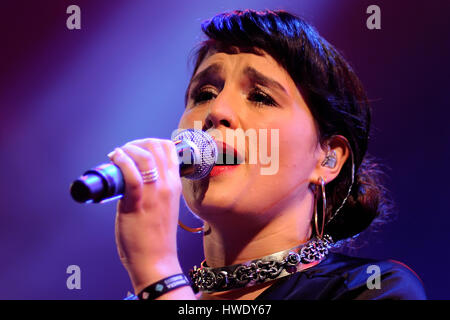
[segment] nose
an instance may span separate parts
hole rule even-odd
[[[238,118],[235,109],[238,102],[234,99],[230,93],[226,93],[224,88],[222,91],[211,104],[207,115],[205,121],[205,126],[204,130],[207,130],[211,128],[218,128],[221,126],[231,129],[236,129],[238,126]]]

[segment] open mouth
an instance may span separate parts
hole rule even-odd
[[[217,142],[218,147],[218,151],[219,151],[217,160],[216,165],[223,166],[229,166],[238,165],[244,162],[244,158],[237,152],[237,150],[228,145],[224,143]]]

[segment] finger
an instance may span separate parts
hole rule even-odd
[[[179,159],[177,151],[176,146],[171,140],[162,140],[161,144],[162,144],[164,150],[169,160],[168,167],[168,169],[178,174],[180,165],[179,164]]]
[[[135,162],[136,166],[140,172],[148,171],[157,168],[156,160],[152,153],[149,151],[133,144],[129,143],[120,148]]]
[[[149,198],[148,194],[154,194],[155,190],[157,184],[161,183],[160,170],[156,164],[156,160],[152,153],[145,149],[139,147],[130,143],[129,143],[122,147],[122,148],[127,154],[135,163],[139,171],[141,182],[142,180],[142,187],[147,194],[145,197],[148,200],[152,201],[152,197]],[[150,180],[151,181],[146,181],[144,177],[143,172],[149,171],[154,169],[158,170],[157,171],[157,176]],[[147,189],[152,190],[148,193]],[[149,179],[148,175],[146,178]]]
[[[160,176],[164,181],[167,177],[167,171],[169,168],[169,161],[168,156],[163,148],[161,144],[161,140],[157,139],[150,138],[148,139],[136,140],[131,143],[146,150],[152,154],[155,160],[156,166],[159,171]]]
[[[120,202],[124,204],[123,209],[126,212],[134,211],[140,200],[142,196],[142,179],[138,169],[134,161],[120,148],[116,148],[114,152],[110,157],[111,161],[119,167],[123,175],[125,183],[125,192],[123,197]]]

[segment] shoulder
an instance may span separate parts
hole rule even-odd
[[[274,285],[260,296],[264,299],[286,299],[327,300],[375,300],[388,299],[417,300],[426,298],[422,282],[415,272],[404,264],[393,260],[379,260],[356,257],[331,252],[326,259],[314,267],[287,277]]]
[[[426,299],[426,297],[422,281],[414,271],[404,263],[394,260],[379,260],[356,257],[336,253],[332,253],[327,268],[330,275],[338,276],[344,279],[344,284],[347,290],[341,296],[353,299],[363,299],[367,300],[390,299],[415,300]]]

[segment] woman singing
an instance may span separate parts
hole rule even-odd
[[[385,215],[388,206],[377,168],[366,156],[370,123],[370,107],[362,84],[343,57],[305,21],[284,11],[261,11],[246,10],[220,14],[201,24],[207,39],[200,43],[195,55],[195,68],[186,92],[185,110],[179,122],[179,128],[194,128],[196,122],[201,124],[201,130],[211,133],[223,155],[232,142],[224,138],[231,132],[268,132],[268,139],[249,140],[242,152],[232,149],[233,163],[215,166],[208,176],[200,180],[180,178],[176,150],[171,140],[146,139],[133,141],[115,149],[110,158],[123,171],[126,187],[124,197],[117,203],[116,234],[118,251],[122,262],[128,272],[136,294],[143,299],[426,299],[422,283],[412,270],[396,262],[365,259],[329,252],[334,245],[355,237]],[[204,263],[184,276],[177,255],[176,236],[181,192],[189,209],[203,221]],[[267,174],[268,161],[251,161],[252,150],[276,150],[274,171]]]

